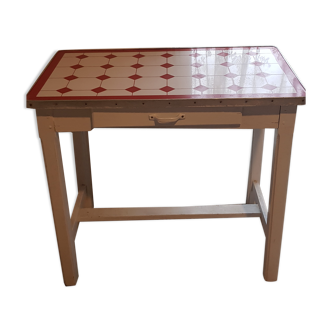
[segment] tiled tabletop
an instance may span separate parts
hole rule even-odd
[[[305,90],[276,47],[234,47],[232,48],[148,49],[102,50],[70,50],[57,52],[28,94],[27,99],[32,100],[121,99],[167,99],[200,98],[259,98],[280,97],[284,98],[305,96]]]

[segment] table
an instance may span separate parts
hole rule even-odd
[[[43,151],[64,282],[68,286],[75,285],[78,278],[75,244],[75,237],[80,222],[94,221],[214,218],[259,217],[266,237],[263,274],[266,281],[277,281],[292,143],[297,106],[305,104],[305,89],[276,47],[266,47],[227,47],[136,49],[70,50],[58,51],[51,60],[27,95],[27,107],[36,109],[38,129]],[[139,208],[94,208],[88,137],[88,132],[96,128],[220,128],[253,129],[252,148],[245,204],[185,207]],[[74,146],[78,192],[76,203],[71,215],[68,206],[59,139],[60,132],[72,132]],[[275,134],[269,203],[267,208],[260,186],[260,178],[265,128],[275,128]]]

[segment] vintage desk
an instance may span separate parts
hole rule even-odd
[[[67,286],[76,285],[78,274],[75,246],[75,236],[80,222],[125,220],[207,218],[260,217],[266,239],[263,275],[266,281],[276,281],[278,273],[292,141],[297,105],[305,105],[305,90],[276,47],[219,47],[215,48],[77,50],[58,51],[27,94],[27,107],[36,109],[39,134],[41,139],[64,281]],[[186,207],[146,208],[94,208],[89,151],[88,132],[96,128],[119,128],[214,128],[253,129],[252,148],[247,191],[246,204]],[[78,196],[71,216],[69,212],[58,132],[72,132],[74,145],[77,176]],[[261,162],[265,128],[275,128],[275,134],[269,206],[265,204],[260,185]]]

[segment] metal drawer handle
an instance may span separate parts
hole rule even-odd
[[[173,117],[166,118],[158,116],[157,114],[150,114],[149,116],[149,120],[153,121],[157,124],[174,124],[179,120],[184,120],[185,118],[185,114],[178,114],[177,116]]]

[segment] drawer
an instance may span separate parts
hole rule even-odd
[[[240,127],[242,120],[242,112],[178,112],[160,113],[156,112],[146,113],[128,113],[106,112],[93,112],[93,128],[118,127],[178,127],[211,126],[219,126]]]

